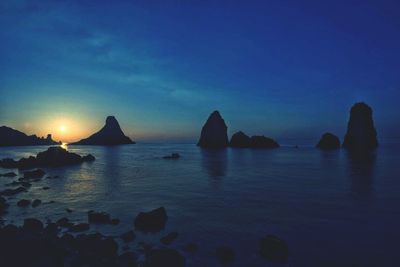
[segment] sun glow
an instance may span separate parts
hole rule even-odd
[[[66,129],[65,125],[60,125],[59,128],[60,133],[61,132],[65,132],[66,130]]]

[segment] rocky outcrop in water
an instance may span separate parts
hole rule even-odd
[[[1,126],[0,129],[0,146],[20,146],[43,145],[57,145],[61,144],[61,142],[57,142],[52,139],[52,135],[48,134],[46,138],[42,137],[38,137],[34,135],[29,136],[24,133],[6,126]]]
[[[200,138],[197,145],[204,148],[224,148],[228,146],[227,127],[224,120],[218,111],[214,111],[209,117],[206,122],[202,129],[201,133]]]
[[[326,133],[325,132],[316,146],[316,147],[323,150],[328,150],[339,149],[340,147],[340,141],[338,137],[330,133]]]
[[[77,154],[69,152],[61,147],[49,147],[46,151],[38,153],[36,157],[23,158],[17,161],[10,159],[6,159],[0,160],[0,167],[7,168],[13,168],[26,169],[38,167],[52,167],[69,165],[78,164],[82,163],[86,161],[91,161],[95,160],[94,156],[89,154],[83,157]]]
[[[237,132],[232,136],[230,141],[229,146],[234,147],[241,148],[245,148],[250,147],[250,137],[241,131],[240,131],[238,132]]]
[[[270,138],[263,136],[252,136],[250,140],[250,147],[255,148],[279,148],[280,146],[277,142]]]
[[[161,207],[156,209],[149,212],[140,212],[136,218],[135,217],[134,225],[137,230],[145,232],[156,232],[160,231],[164,228],[168,218],[167,215],[166,211],[164,207]]]
[[[114,116],[107,116],[105,126],[99,131],[87,138],[71,144],[70,145],[113,145],[132,144],[136,144],[131,139],[124,134],[118,122]]]
[[[362,103],[356,103],[351,109],[350,114],[350,118],[348,124],[347,132],[344,139],[343,147],[349,150],[356,151],[362,151],[375,149],[378,145],[376,128],[375,130],[373,119],[373,112],[371,107],[366,104],[361,102]]]

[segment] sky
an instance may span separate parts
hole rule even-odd
[[[212,111],[219,110],[227,124],[229,136],[240,129],[250,135],[265,135],[276,139],[317,138],[329,130],[342,138],[345,133],[350,109],[355,102],[364,101],[373,108],[378,137],[400,137],[400,8],[400,1],[388,1],[205,1],[76,1],[46,0],[34,1],[18,0],[14,1],[2,0],[0,4],[0,123],[30,134],[45,135],[52,132],[54,139],[70,142],[87,136],[101,128],[107,115],[114,115],[127,135],[139,142],[196,142],[202,126]]]

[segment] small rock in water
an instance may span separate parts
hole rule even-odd
[[[275,236],[271,235],[267,235],[266,237],[260,240],[259,246],[260,250],[260,254],[265,258],[272,261],[282,262],[283,263],[287,262],[287,261],[289,254],[288,247],[285,241],[282,240]]]
[[[40,221],[34,218],[28,218],[24,220],[23,229],[28,231],[37,232],[42,231],[43,229],[43,223]]]
[[[46,186],[41,188],[44,190],[49,190],[51,188],[47,186]]]
[[[29,200],[23,199],[17,202],[17,204],[18,207],[26,207],[30,205],[31,203],[31,201]]]
[[[12,196],[18,194],[18,193],[27,192],[26,188],[22,187],[19,187],[15,189],[7,189],[0,192],[0,195],[7,196]]]
[[[161,243],[165,244],[163,245],[168,245],[172,243],[178,236],[178,233],[176,232],[173,232],[169,233],[165,236],[160,239]]]
[[[180,157],[181,156],[177,153],[173,153],[170,155],[162,157],[165,159],[179,159]]]
[[[66,208],[66,210],[68,213],[72,213],[73,210],[69,208]]]
[[[36,207],[40,205],[42,202],[40,199],[35,199],[32,203],[32,207]]]
[[[235,253],[231,248],[224,246],[220,246],[216,248],[216,255],[218,259],[221,264],[227,264],[233,262],[235,258]]]
[[[81,232],[86,231],[90,229],[90,225],[86,223],[81,223],[74,225],[69,228],[69,231],[74,232]]]
[[[121,235],[121,239],[126,243],[133,241],[136,237],[135,233],[133,231],[129,231]]]
[[[73,226],[73,223],[70,222],[68,218],[64,217],[62,218],[60,218],[56,223],[59,227],[68,228]]]
[[[42,178],[45,174],[45,172],[41,169],[36,169],[36,170],[24,172],[24,179],[29,179]]]
[[[157,232],[163,229],[164,229],[166,223],[168,218],[167,215],[166,211],[164,207],[161,207],[156,209],[149,212],[143,212],[139,213],[135,219],[134,224],[136,229],[140,231],[147,232]]]

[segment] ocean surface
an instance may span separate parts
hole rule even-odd
[[[178,231],[179,237],[169,246],[181,251],[186,256],[187,266],[220,266],[214,254],[216,246],[223,245],[229,246],[235,250],[236,256],[233,266],[400,266],[400,142],[386,142],[373,153],[362,158],[355,158],[344,150],[326,152],[310,147],[295,148],[290,146],[272,150],[246,149],[229,149],[217,151],[203,150],[192,144],[141,144],[111,147],[91,146],[70,146],[67,150],[83,155],[90,153],[96,157],[96,161],[80,165],[58,168],[44,168],[48,176],[60,176],[56,179],[45,179],[33,184],[29,192],[20,194],[8,201],[11,205],[5,219],[7,223],[21,224],[25,217],[35,217],[44,221],[57,219],[66,216],[75,222],[87,222],[87,210],[105,211],[122,221],[118,226],[104,226],[92,225],[90,231],[99,231],[104,234],[117,236],[133,228],[133,220],[138,213],[163,206],[167,209],[168,219],[166,229],[156,234],[138,234],[130,249],[135,251],[140,241],[159,243],[159,238],[171,231]],[[258,255],[258,240],[268,234],[273,234],[285,240],[289,247],[290,258],[286,264],[272,263]],[[38,146],[34,147],[12,147],[0,148],[0,158],[10,157],[16,159],[33,155],[48,148]],[[22,198],[31,199],[40,198],[44,203],[36,208],[18,208],[15,203]],[[196,254],[189,254],[182,251],[183,246],[193,241],[200,248]],[[182,157],[177,160],[166,160],[161,158],[173,152],[179,153]],[[5,184],[17,179],[0,177],[0,189],[8,188]],[[11,171],[0,167],[0,173]],[[65,208],[73,209],[72,213],[66,213]],[[42,190],[43,186],[49,186],[50,190]]]

